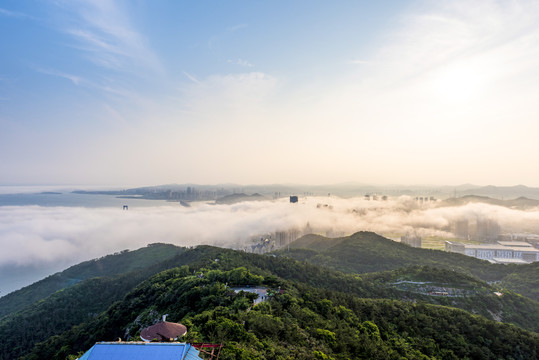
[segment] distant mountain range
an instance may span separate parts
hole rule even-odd
[[[250,195],[249,195],[242,193],[238,193],[240,194],[232,194],[216,199],[215,202],[217,204],[231,204],[246,201],[259,201],[268,200],[268,198],[262,195],[257,193]]]
[[[539,207],[539,200],[534,199],[530,199],[526,197],[522,197],[511,199],[505,199],[507,200],[492,198],[492,197],[473,195],[465,195],[465,196],[454,198],[448,198],[442,201],[440,205],[443,206],[459,206],[464,205],[468,203],[483,203],[505,207],[525,210],[526,209],[536,208]]]
[[[176,199],[189,200],[189,196],[193,197],[189,191],[203,193],[204,200],[208,200],[211,195],[213,200],[229,195],[252,194],[259,194],[270,198],[277,197],[285,197],[290,195],[309,196],[323,196],[334,195],[342,197],[356,197],[368,194],[378,194],[392,196],[408,195],[413,196],[431,196],[441,199],[471,195],[492,197],[501,200],[513,199],[523,197],[539,200],[539,188],[521,185],[511,186],[478,186],[470,184],[464,184],[456,186],[400,185],[375,186],[357,183],[344,183],[329,185],[281,185],[277,184],[267,185],[248,185],[226,184],[208,185],[186,184],[173,184],[107,191],[94,191],[76,190],[75,193],[84,194],[93,194],[123,196],[134,196],[151,199],[176,200]]]
[[[472,195],[487,196],[503,200],[512,199],[523,197],[539,200],[539,188],[533,187],[528,187],[523,185],[509,186],[502,186],[504,187],[488,185],[490,186],[483,186],[485,187],[472,188],[457,190],[457,195],[463,196],[464,195]]]

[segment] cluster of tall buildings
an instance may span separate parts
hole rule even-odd
[[[422,204],[432,202],[436,202],[437,200],[437,199],[431,196],[430,197],[426,196],[425,197],[419,196],[415,198],[415,201],[420,204]]]
[[[277,231],[272,233],[257,235],[251,238],[252,244],[248,247],[244,249],[254,253],[264,253],[280,248],[287,246],[292,242],[307,233],[309,233],[310,229],[307,229],[310,226],[307,224],[306,229],[300,230],[295,228],[287,230]]]
[[[383,200],[381,201],[386,201],[388,200],[388,196],[387,195],[369,194],[365,194],[364,196],[364,200],[370,201],[371,200],[376,201]]]
[[[421,248],[422,244],[422,238],[416,234],[410,235],[412,234],[405,234],[407,235],[401,237],[401,243],[406,244],[413,247]]]
[[[462,219],[455,222],[453,232],[457,238],[471,240],[475,240],[483,242],[495,242],[499,239],[501,232],[499,224],[494,220],[486,218],[480,218],[470,219]]]
[[[194,201],[209,201],[214,200],[223,196],[231,194],[231,191],[227,190],[223,188],[214,190],[200,190],[193,187],[188,187],[184,190],[178,190],[156,191],[151,193],[151,199],[158,199],[169,200],[173,201],[175,200]]]
[[[309,222],[302,228],[293,228],[286,230],[281,230],[270,233],[261,234],[251,237],[250,244],[246,247],[241,247],[246,251],[257,253],[265,253],[277,249],[285,247],[302,236],[310,234],[325,234],[325,237],[334,238],[346,236],[346,233],[342,231],[337,231],[333,229],[320,229],[322,228],[313,229]]]

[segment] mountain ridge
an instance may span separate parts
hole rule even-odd
[[[87,261],[72,266],[61,272],[58,272],[23,288],[0,297],[0,319],[9,313],[17,311],[32,303],[48,296],[55,292],[73,285],[83,280],[98,276],[111,276],[123,273],[127,273],[136,269],[141,269],[173,257],[185,249],[169,244],[151,244],[145,247],[132,251],[125,250],[118,253]]]

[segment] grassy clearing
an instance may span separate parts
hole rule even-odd
[[[459,242],[465,244],[479,244],[482,242],[472,240],[468,240],[455,238],[448,238],[436,236],[431,236],[427,237],[422,237],[422,248],[440,250],[445,250],[445,241],[450,241]],[[381,235],[387,238],[400,242],[400,238],[406,234],[388,233]]]
[[[479,244],[482,242],[472,240],[468,240],[455,238],[448,238],[433,236],[427,237],[422,238],[422,248],[441,250],[445,250],[445,241],[450,241],[459,242],[465,244]]]

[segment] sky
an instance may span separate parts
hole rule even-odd
[[[327,184],[351,181],[374,184],[479,184],[539,186],[539,167],[535,166],[539,147],[539,121],[539,4],[535,1],[269,1],[126,1],[2,0],[0,8],[0,185],[79,184],[122,186],[179,183],[229,183],[252,184],[285,183]]]

